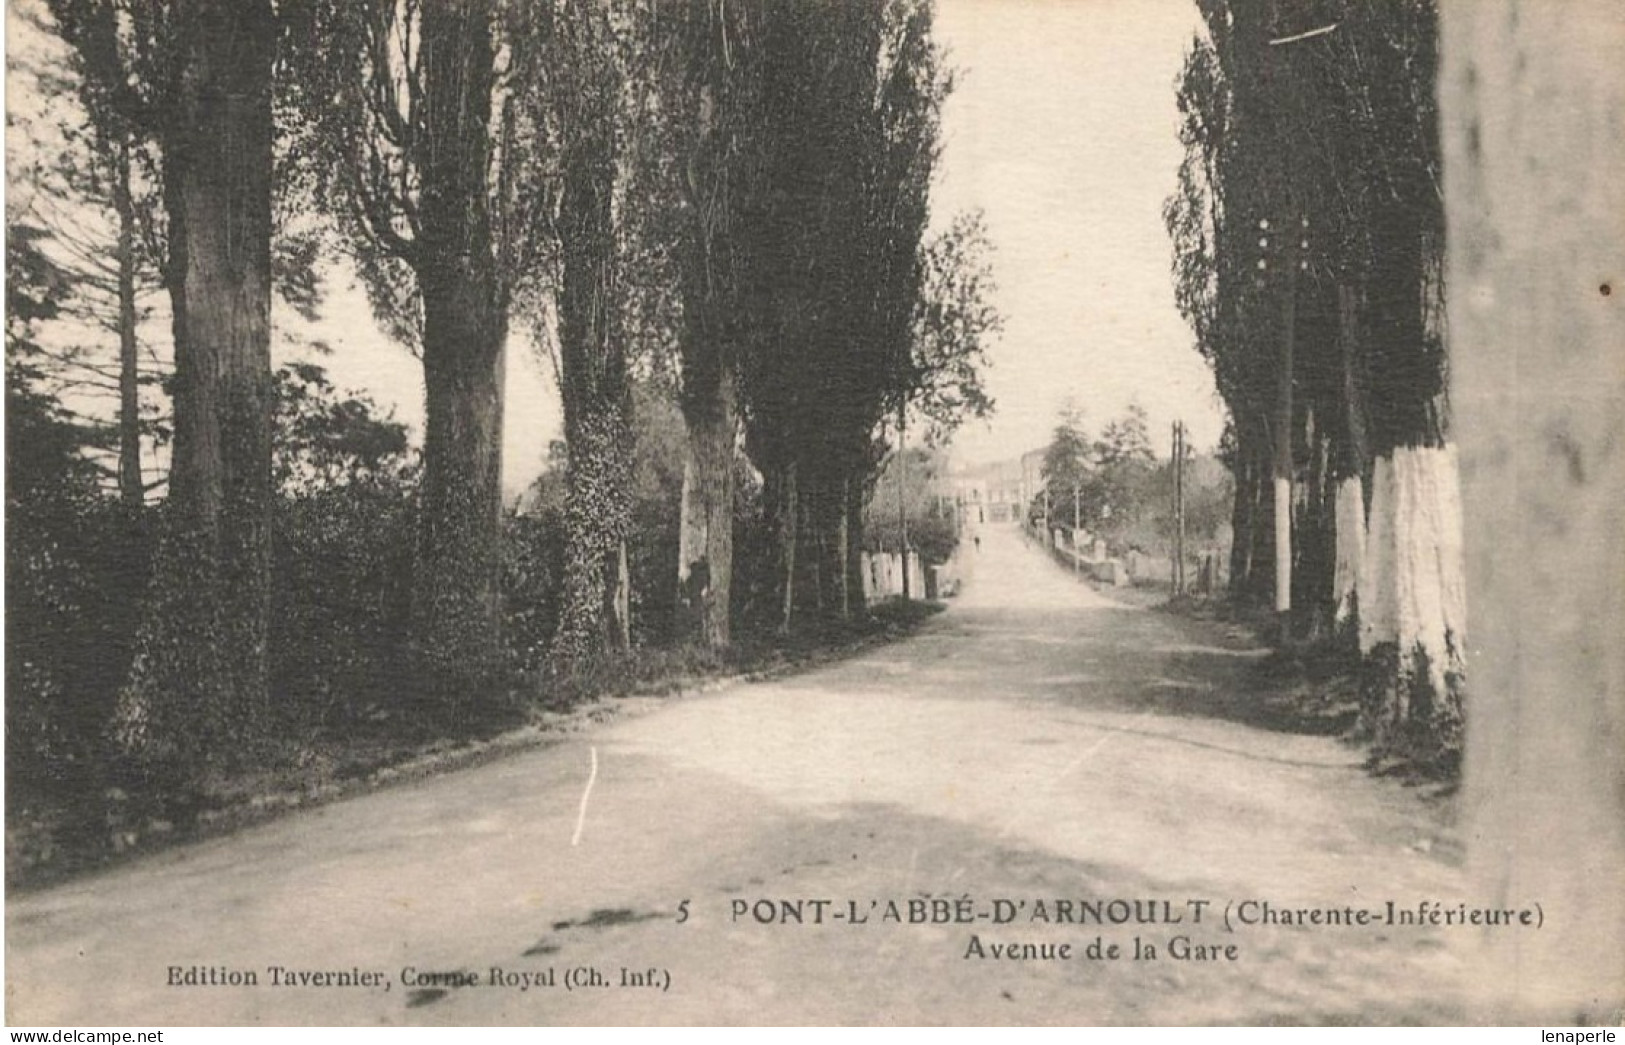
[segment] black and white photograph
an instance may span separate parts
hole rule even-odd
[[[4,1019],[13,1028],[643,1026],[1525,1026],[1569,1042],[1625,1019],[1625,9],[1607,0],[7,0],[5,14]]]

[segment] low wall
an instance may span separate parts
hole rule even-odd
[[[1082,574],[1097,582],[1120,586],[1127,585],[1130,579],[1128,572],[1121,561],[1115,558],[1090,554],[1069,547],[1062,538],[1062,542],[1053,544],[1048,549],[1055,560],[1066,568]]]
[[[865,601],[872,603],[887,598],[901,596],[903,592],[901,556],[897,553],[861,553],[861,562]],[[909,594],[915,598],[929,598],[935,596],[935,592],[928,589],[925,569],[918,556],[910,554],[909,559]]]

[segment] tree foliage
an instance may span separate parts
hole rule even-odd
[[[922,286],[915,311],[911,373],[901,395],[908,407],[926,420],[928,439],[939,444],[964,420],[986,418],[995,406],[983,387],[982,375],[987,363],[986,353],[1003,328],[1003,320],[992,303],[996,288],[992,265],[993,246],[980,210],[956,214],[948,228],[934,236],[923,248]]]
[[[865,507],[863,529],[864,551],[896,554],[906,538],[910,551],[928,565],[948,562],[959,546],[959,534],[955,517],[955,507],[940,496],[941,480],[947,473],[947,461],[941,451],[925,447],[914,447],[888,458],[877,477],[872,495]]]
[[[927,236],[942,102],[952,83],[933,35],[930,0],[863,0],[849,5],[466,0],[45,0],[64,51],[39,58],[38,81],[68,115],[51,117],[74,149],[35,167],[37,210],[8,216],[8,595],[29,620],[8,630],[16,744],[53,765],[116,765],[119,786],[165,790],[284,758],[313,759],[332,738],[412,728],[431,734],[501,720],[533,692],[509,684],[594,661],[625,645],[726,638],[733,616],[780,628],[815,615],[860,612],[865,505],[912,424],[933,442],[992,407],[980,379],[994,335],[990,238],[979,214],[964,214]],[[380,326],[418,358],[428,409],[421,453],[400,423],[308,362],[271,369],[271,294],[311,319],[323,314],[323,261],[338,250],[354,268]],[[503,358],[514,329],[549,347],[565,404],[565,435],[538,509],[507,513],[500,504]],[[107,498],[93,452],[114,445],[109,412],[78,417],[69,363],[103,383],[173,466],[159,497]],[[953,530],[911,478],[912,538],[934,556]],[[708,476],[703,572],[681,540],[698,473]],[[168,345],[147,319],[149,281],[168,294]],[[83,349],[42,330],[69,321],[97,331]],[[675,627],[702,591],[708,624]],[[110,780],[86,771],[73,785],[92,799]],[[729,588],[737,541],[744,583]]]
[[[1260,601],[1274,581],[1272,483],[1287,478],[1296,494],[1291,515],[1291,630],[1315,638],[1345,606],[1333,583],[1356,535],[1337,533],[1337,501],[1353,487],[1369,510],[1373,545],[1411,531],[1409,519],[1390,525],[1391,502],[1373,504],[1392,484],[1372,481],[1402,451],[1443,446],[1448,430],[1443,264],[1444,237],[1436,103],[1436,13],[1432,0],[1375,5],[1339,0],[1292,6],[1202,0],[1205,33],[1192,43],[1178,90],[1186,155],[1164,214],[1173,244],[1176,299],[1191,325],[1198,350],[1210,360],[1231,420],[1227,459],[1236,478],[1231,579],[1235,593]],[[1424,745],[1451,747],[1459,738],[1459,699],[1453,692],[1418,701],[1408,697],[1411,651],[1388,653],[1367,722],[1407,717],[1406,707],[1427,707]],[[1451,555],[1449,538],[1437,549],[1374,549],[1372,562],[1446,561]],[[1358,599],[1370,609],[1397,596],[1372,577]],[[1283,342],[1291,345],[1290,383],[1282,386]],[[1442,648],[1420,659],[1458,658]],[[1289,386],[1291,416],[1278,411]],[[1420,673],[1450,678],[1433,666]]]
[[[1047,511],[1051,518],[1059,517],[1063,512],[1069,512],[1074,490],[1081,489],[1089,482],[1093,464],[1091,443],[1083,425],[1081,412],[1070,407],[1062,415],[1052,432],[1051,439],[1044,452],[1041,470],[1044,487],[1038,501],[1029,508],[1041,516]]]
[[[913,369],[915,317],[923,281],[922,245],[928,213],[930,176],[938,156],[938,113],[950,84],[931,36],[930,4],[870,1],[846,9],[789,3],[772,4],[757,42],[762,51],[761,115],[753,141],[761,187],[742,212],[749,347],[742,369],[746,447],[766,481],[769,517],[780,536],[776,559],[781,625],[789,626],[798,604],[849,610],[858,584],[856,548],[861,545],[861,504],[884,452],[881,423],[899,408],[918,376]]]
[[[349,243],[376,315],[395,337],[418,354],[423,365],[427,417],[413,579],[413,652],[421,685],[410,695],[435,714],[448,714],[497,683],[500,636],[502,375],[512,301],[542,262],[539,230],[553,201],[547,181],[533,178],[535,140],[518,134],[515,104],[535,68],[528,51],[540,5],[501,6],[477,0],[442,3],[309,1],[289,5],[287,23],[321,44],[299,49],[299,75],[284,95],[291,133],[299,143],[300,177]]]

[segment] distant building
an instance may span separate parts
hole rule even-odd
[[[1045,449],[1038,449],[1023,454],[1019,461],[1022,512],[1040,496],[1044,487],[1043,470]]]
[[[1043,451],[1035,451],[1018,459],[970,467],[955,471],[948,477],[959,508],[961,521],[969,525],[1020,522],[1038,484],[1028,482],[1026,464],[1028,458],[1035,457],[1041,467]]]
[[[976,474],[953,474],[948,477],[949,486],[958,509],[961,522],[975,524],[985,521],[986,509],[988,501],[988,491],[985,479]]]

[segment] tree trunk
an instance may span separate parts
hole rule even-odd
[[[1337,481],[1335,496],[1335,559],[1333,589],[1334,601],[1334,626],[1340,632],[1357,631],[1359,619],[1357,589],[1366,555],[1366,519],[1363,484],[1359,476],[1348,476]]]
[[[494,684],[500,646],[501,438],[503,419],[502,346],[506,333],[503,316],[483,303],[489,288],[455,270],[440,280],[424,279],[425,317],[424,352],[426,423],[423,472],[413,583],[411,631],[417,694],[425,709],[452,712]]]
[[[602,660],[611,649],[621,648],[617,615],[618,557],[629,520],[630,461],[625,446],[630,421],[623,409],[578,404],[573,422],[567,425],[568,466],[565,514],[565,564],[560,622],[552,644],[553,667],[560,672],[577,671]]]
[[[168,281],[173,304],[176,357],[174,447],[166,515],[131,674],[118,705],[117,731],[127,747],[141,754],[176,759],[185,769],[230,762],[266,737],[271,495],[270,257],[272,140],[271,78],[276,34],[271,5],[263,0],[229,4],[189,4],[177,20],[185,75],[163,132],[165,195],[171,224]]]
[[[1364,383],[1360,378],[1358,302],[1356,287],[1345,284],[1338,286],[1338,337],[1344,419],[1335,498],[1335,559],[1333,589],[1334,627],[1341,634],[1358,636],[1358,586],[1366,551],[1366,517],[1363,478],[1369,461],[1364,411]]]
[[[1270,605],[1272,596],[1274,531],[1271,445],[1265,433],[1256,431],[1252,439],[1238,438],[1238,457],[1243,473],[1238,478],[1233,513],[1231,592],[1250,604],[1261,607]]]
[[[1331,447],[1327,432],[1312,404],[1304,409],[1302,425],[1307,451],[1306,469],[1295,491],[1293,594],[1293,612],[1296,633],[1313,643],[1325,637],[1335,610],[1334,585],[1336,567],[1335,484],[1331,478]]]
[[[613,605],[614,639],[615,647],[622,654],[629,653],[632,645],[631,632],[631,578],[627,543],[624,537],[618,544],[615,565],[615,580]]]
[[[1370,275],[1376,322],[1369,342],[1372,439],[1376,452],[1365,561],[1359,588],[1363,726],[1375,741],[1376,753],[1448,771],[1460,757],[1465,646],[1460,501],[1455,448],[1448,445],[1444,381],[1446,351],[1443,325],[1442,210],[1431,185],[1414,176],[1398,180],[1402,192],[1376,212],[1372,221],[1378,265]]]
[[[131,164],[128,138],[120,141],[117,152],[112,196],[119,224],[117,236],[118,297],[118,330],[120,349],[119,382],[120,405],[119,414],[118,486],[121,501],[128,508],[137,509],[143,506],[145,497],[141,463],[141,440],[138,343],[136,335],[135,216],[130,184]]]
[[[899,447],[897,460],[898,466],[898,506],[900,540],[899,546],[902,580],[901,594],[904,601],[910,600],[909,553],[909,542],[907,522],[907,478],[906,407],[899,407],[898,416]],[[1046,517],[1046,530],[1049,523]]]
[[[1399,447],[1376,460],[1364,558],[1358,589],[1360,650],[1365,660],[1361,719],[1378,753],[1447,769],[1455,766],[1462,744],[1465,622],[1465,596],[1462,559],[1462,518],[1456,452],[1452,446]]]
[[[1234,492],[1232,502],[1232,531],[1228,585],[1231,596],[1240,599],[1248,596],[1252,566],[1252,551],[1254,544],[1256,493],[1256,478],[1253,464],[1244,447],[1237,447],[1234,473]]]
[[[792,625],[794,608],[799,506],[797,492],[797,468],[795,462],[791,462],[782,480],[781,509],[781,564],[783,572],[783,596],[780,632],[788,635]]]
[[[683,479],[679,544],[679,633],[696,636],[703,646],[719,650],[730,642],[730,598],[733,558],[734,465],[737,425],[733,376],[724,370],[713,393],[709,410],[685,410],[688,437]]]
[[[721,649],[730,643],[733,564],[734,463],[738,431],[737,364],[732,336],[738,292],[733,265],[737,147],[733,115],[718,108],[738,105],[745,55],[739,51],[748,44],[743,10],[710,3],[691,5],[687,84],[699,84],[684,100],[691,110],[685,223],[680,261],[683,314],[679,345],[683,379],[682,406],[688,437],[679,538],[678,633],[708,648]]]
[[[1454,447],[1400,447],[1376,461],[1366,563],[1359,594],[1361,651],[1368,661],[1365,718],[1379,753],[1391,752],[1430,761],[1459,753],[1462,724],[1460,693],[1466,602],[1461,571],[1461,513]]]
[[[848,594],[850,614],[855,617],[861,617],[867,614],[867,610],[864,545],[863,514],[865,495],[863,483],[845,479],[843,489],[845,498],[844,507],[845,540],[848,551],[845,587]]]
[[[462,703],[485,693],[493,683],[500,650],[501,433],[503,418],[503,347],[507,332],[507,297],[493,254],[487,178],[494,51],[489,17],[479,4],[427,4],[423,10],[422,75],[425,134],[416,271],[424,309],[423,353],[426,399],[424,462],[410,624],[416,696],[424,710],[455,714]]]
[[[808,558],[811,576],[811,587],[813,594],[813,610],[816,618],[821,619],[825,613],[825,584],[824,567],[827,556],[827,543],[822,528],[812,530],[812,539],[809,543],[812,554]]]
[[[851,562],[850,525],[851,513],[850,480],[843,477],[842,484],[837,539],[837,547],[839,576],[840,616],[843,621],[851,620]]]
[[[554,668],[568,672],[602,659],[609,650],[621,647],[616,617],[617,556],[631,524],[631,399],[625,347],[619,327],[621,306],[614,202],[617,164],[615,105],[620,84],[600,49],[608,38],[603,11],[587,3],[569,7],[564,58],[575,78],[574,96],[557,100],[567,111],[560,117],[566,129],[561,145],[563,188],[558,219],[562,277],[558,293],[560,372],[567,449],[566,562],[560,624],[553,644]]]
[[[1545,924],[1537,933],[1481,929],[1466,936],[1477,951],[1475,1018],[1502,1025],[1617,1025],[1625,1004],[1625,892],[1618,887],[1625,862],[1625,644],[1621,643],[1625,538],[1618,512],[1625,499],[1625,440],[1621,440],[1620,366],[1625,339],[1621,218],[1625,213],[1625,72],[1625,24],[1616,11],[1584,3],[1448,0],[1442,6],[1441,102],[1449,232],[1450,321],[1457,349],[1450,366],[1463,465],[1468,590],[1473,606],[1473,711],[1467,727],[1466,792],[1469,892],[1484,907],[1543,905]]]

